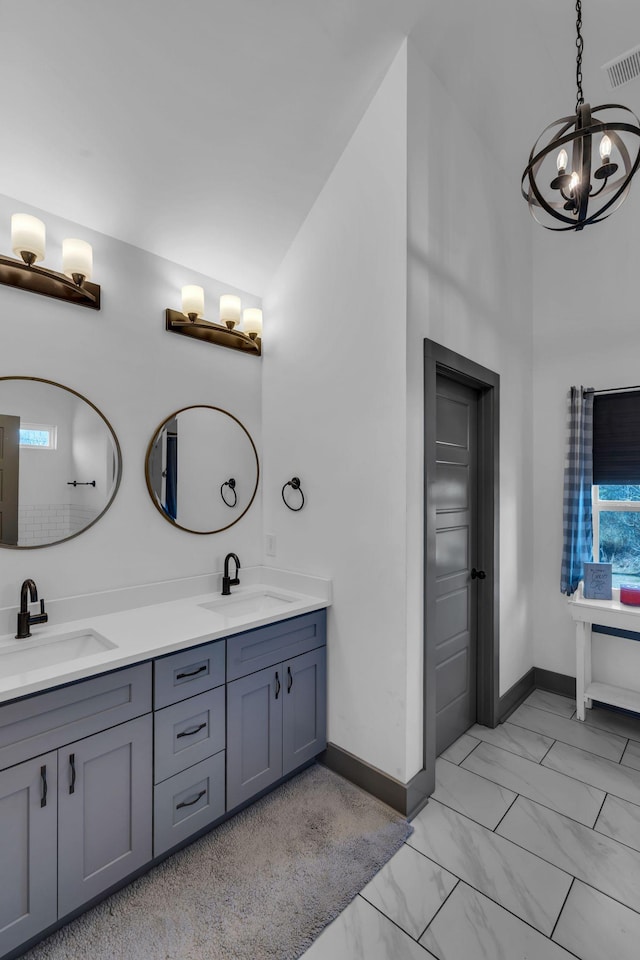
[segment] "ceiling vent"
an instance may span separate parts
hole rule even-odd
[[[623,54],[602,66],[602,70],[606,73],[611,88],[615,89],[639,77],[640,77],[640,45]]]

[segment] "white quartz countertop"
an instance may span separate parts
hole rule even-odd
[[[12,634],[0,636],[0,703],[9,700],[140,662],[186,648],[330,606],[330,589],[314,589],[313,578],[308,578],[313,594],[284,589],[271,583],[255,583],[234,587],[229,598],[210,592],[63,622],[31,626],[32,638],[18,642]],[[54,664],[25,670],[16,672],[14,651],[23,643],[29,646],[54,644],[62,636],[84,632],[96,634],[112,644],[111,648]],[[3,669],[3,654],[11,654],[4,663],[13,663],[11,670]],[[329,581],[316,581],[321,585]]]

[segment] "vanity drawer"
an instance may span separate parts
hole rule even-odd
[[[143,663],[28,697],[0,706],[0,770],[142,715],[151,711],[151,663]]]
[[[154,782],[158,783],[224,749],[226,740],[225,721],[225,688],[222,686],[162,709],[154,714]]]
[[[155,660],[154,687],[155,709],[159,709],[225,683],[225,639],[191,648]]]
[[[225,752],[222,751],[158,785],[154,790],[154,856],[158,856],[225,814]]]
[[[316,611],[232,636],[227,639],[227,681],[231,681],[314,649],[326,643],[326,609]]]

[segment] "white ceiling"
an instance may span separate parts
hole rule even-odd
[[[517,183],[533,138],[557,115],[572,112],[575,101],[575,5],[573,0],[272,0],[34,0],[28,3],[0,0],[0,82],[3,92],[0,192],[123,240],[259,295],[281,260],[400,45],[410,31],[447,88],[485,135],[494,139],[505,164]],[[639,0],[583,0],[585,98],[594,104],[614,99],[640,112],[640,79],[612,95],[600,74],[601,64],[640,42]]]

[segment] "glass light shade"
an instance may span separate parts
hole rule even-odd
[[[23,252],[32,254],[37,262],[43,260],[45,255],[46,233],[45,223],[33,216],[26,214],[13,214],[11,220],[11,227],[12,249],[16,256],[21,257]]]
[[[246,308],[243,313],[243,322],[242,327],[244,332],[248,335],[262,336],[262,310],[258,308]]]
[[[220,323],[233,323],[234,326],[239,323],[241,315],[241,301],[238,296],[226,294],[220,297]]]
[[[63,266],[63,273],[72,279],[74,274],[82,276],[86,280],[90,280],[92,275],[93,263],[93,259],[92,246],[87,242],[79,239],[69,238],[63,240],[62,252]]]
[[[186,285],[182,287],[182,312],[187,316],[190,314],[196,314],[198,318],[204,316],[204,291],[202,287],[198,285]]]
[[[568,161],[568,156],[567,152],[564,148],[559,151],[556,162],[557,168],[558,173],[563,173],[566,169]]]
[[[599,148],[600,157],[602,161],[608,161],[611,155],[612,146],[612,142],[609,136],[605,134],[601,139],[600,143]]]

